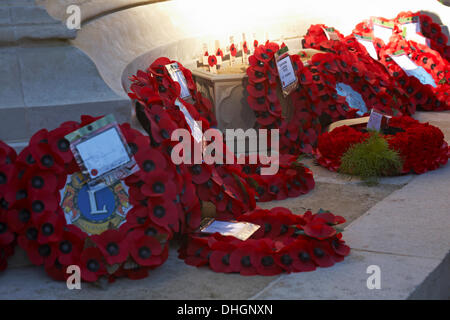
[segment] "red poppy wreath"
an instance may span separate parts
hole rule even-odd
[[[7,260],[14,252],[14,248],[16,236],[9,225],[8,218],[8,211],[10,208],[10,203],[4,198],[11,198],[7,194],[11,193],[15,194],[10,186],[10,182],[14,176],[14,164],[17,156],[15,150],[0,140],[0,271],[7,269]]]
[[[345,222],[345,218],[323,211],[313,215],[309,210],[302,215],[296,215],[286,208],[277,207],[270,210],[257,209],[239,217],[236,221],[247,222],[261,226],[248,240],[241,240],[232,236],[224,236],[218,233],[210,234],[199,233],[190,235],[185,241],[179,251],[179,258],[184,259],[187,264],[199,267],[207,265],[215,272],[229,273],[234,272],[243,275],[274,275],[284,272],[303,272],[312,271],[319,267],[329,267],[342,260],[350,253],[350,249],[342,239],[342,235],[336,226]]]
[[[402,160],[402,166],[400,173],[404,174],[411,173],[421,174],[429,171],[434,170],[447,163],[450,155],[448,146],[444,139],[444,135],[440,129],[427,123],[422,123],[407,116],[395,117],[389,120],[389,127],[384,130],[383,137],[387,142],[390,149],[398,152]],[[333,171],[339,170],[341,163],[341,158],[350,148],[367,140],[369,133],[347,126],[340,126],[329,132],[324,133],[319,137],[318,146],[316,152],[316,159],[319,164]]]
[[[158,58],[150,66],[146,72],[138,71],[137,75],[131,78],[133,82],[130,88],[131,92],[128,96],[138,102],[136,106],[136,112],[140,122],[151,138],[153,147],[158,149],[170,157],[172,149],[179,142],[171,140],[172,133],[175,129],[182,128],[191,130],[184,115],[175,101],[180,99],[193,119],[201,124],[202,133],[210,127],[210,122],[206,119],[215,119],[210,107],[206,117],[202,117],[197,110],[202,105],[211,106],[211,103],[198,92],[189,70],[183,68],[181,64],[177,62],[183,72],[190,89],[191,97],[196,97],[193,104],[180,98],[181,91],[178,82],[174,81],[167,71],[166,65],[176,62],[165,58]],[[238,175],[239,170],[235,170],[235,165],[219,165],[195,164],[192,160],[190,164],[182,164],[177,166],[178,174],[182,179],[192,181],[194,188],[189,191],[189,197],[211,202],[216,206],[217,215],[224,217],[237,216],[255,207],[253,191],[242,176]],[[191,143],[194,144],[194,139],[191,135]]]
[[[280,49],[279,44],[268,42],[264,45],[259,45],[255,50],[253,55],[249,57],[250,66],[247,70],[248,79],[249,83],[247,87],[248,96],[247,100],[251,109],[255,112],[257,127],[268,129],[280,129],[280,152],[292,154],[306,153],[310,153],[316,142],[317,136],[321,130],[320,121],[312,116],[307,104],[302,101],[300,96],[301,88],[300,86],[291,94],[289,98],[293,107],[293,115],[289,121],[285,119],[280,101],[277,93],[278,79],[278,72],[274,57],[275,53]],[[300,71],[304,66],[298,55],[292,55],[290,56],[295,74],[299,78]]]
[[[6,200],[12,204],[8,213],[8,227],[18,234],[18,243],[26,251],[31,262],[36,265],[43,265],[49,275],[58,280],[65,280],[68,276],[66,270],[68,265],[78,265],[81,270],[81,276],[84,281],[93,282],[103,277],[111,281],[118,277],[125,276],[135,279],[147,276],[148,271],[161,265],[168,258],[168,241],[174,232],[198,228],[201,216],[200,208],[195,198],[190,198],[186,196],[193,188],[191,184],[182,180],[173,164],[165,154],[150,146],[150,139],[126,124],[119,126],[139,167],[138,171],[124,180],[110,185],[97,192],[102,194],[101,200],[93,200],[106,211],[93,213],[92,205],[78,166],[65,135],[89,124],[99,119],[83,115],[80,122],[65,122],[52,131],[42,130],[33,135],[28,146],[18,155],[13,174],[16,178],[9,184],[18,192]]]
[[[273,58],[275,53],[279,48],[277,44],[271,43],[257,48],[254,55],[249,58],[250,66],[247,70],[249,81],[247,88],[249,106],[254,110],[259,127],[270,129],[280,128],[280,152],[290,154],[311,153],[317,142],[317,137],[321,132],[321,128],[335,121],[367,114],[371,108],[376,108],[390,114],[411,113],[410,107],[405,96],[396,90],[394,83],[390,83],[390,77],[382,65],[373,63],[371,58],[366,55],[358,54],[348,48],[352,46],[360,46],[354,39],[347,39],[346,43],[338,41],[327,52],[315,54],[308,65],[304,66],[297,54],[291,57],[300,85],[290,96],[293,107],[293,114],[291,119],[287,120],[283,117],[280,102],[276,92],[278,72]]]
[[[264,177],[255,172],[261,168],[261,163],[253,166],[254,171],[249,175],[242,165],[238,164],[234,155],[234,164],[221,164],[209,165],[205,163],[199,164],[183,164],[178,167],[182,176],[186,172],[191,174],[198,198],[203,201],[211,202],[215,205],[218,217],[225,218],[236,217],[255,208],[255,192],[261,192],[271,189],[278,192],[266,192],[264,196],[257,196],[258,201],[267,201],[294,196],[308,192],[315,186],[310,170],[296,163],[296,157],[285,158],[280,163],[280,170],[276,175]],[[158,58],[149,68],[147,72],[139,71],[138,75],[141,80],[137,81],[137,76],[132,78],[135,82],[130,88],[130,97],[140,102],[137,108],[142,114],[140,121],[154,142],[154,146],[159,148],[169,155],[175,142],[170,141],[171,133],[177,128],[189,128],[185,118],[177,105],[173,103],[177,98],[181,100],[179,86],[175,86],[164,101],[161,95],[165,90],[158,90],[154,82],[165,83],[170,83],[170,75],[165,72],[165,65],[173,62],[166,58]],[[194,119],[202,122],[202,130],[209,129],[209,124],[206,119],[198,116],[195,106],[184,100],[184,104]],[[285,192],[286,184],[277,189],[286,179],[296,184],[291,189]],[[229,154],[226,146],[224,146],[223,155]],[[196,97],[196,90],[194,85],[192,93]]]

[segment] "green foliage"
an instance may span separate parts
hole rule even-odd
[[[370,185],[374,185],[378,183],[377,177],[386,176],[398,174],[402,168],[402,161],[398,152],[390,149],[387,141],[377,132],[371,132],[369,138],[363,142],[352,146],[341,158],[341,165],[339,169],[341,173],[353,175],[361,177],[363,181]]]

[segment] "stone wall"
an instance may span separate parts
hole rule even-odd
[[[311,23],[324,23],[337,28],[347,35],[357,23],[373,15],[393,17],[400,11],[413,11],[424,10],[432,13],[441,20],[443,25],[448,25],[450,21],[450,9],[437,1],[399,0],[380,0],[375,2],[354,0],[338,1],[317,0],[313,1],[299,0],[295,1],[283,0],[240,1],[230,0],[222,3],[222,10],[213,11],[208,1],[192,0],[152,1],[124,0],[37,0],[46,7],[52,15],[60,19],[65,19],[65,9],[69,3],[80,3],[84,24],[72,44],[80,48],[90,56],[97,66],[106,83],[119,95],[126,96],[121,83],[123,69],[137,57],[145,54],[155,57],[165,55],[178,60],[188,66],[199,55],[202,43],[218,38],[224,42],[230,34],[239,39],[242,32],[252,34],[256,29],[258,38],[263,39],[266,32],[270,32],[270,38],[277,38],[282,34],[288,37],[303,36]]]

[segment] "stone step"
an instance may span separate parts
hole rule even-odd
[[[27,141],[31,136],[41,128],[54,129],[62,122],[70,120],[78,120],[82,114],[98,115],[113,113],[120,122],[129,121],[131,113],[131,101],[119,96],[108,87],[100,76],[93,62],[83,52],[76,48],[65,44],[55,44],[50,46],[32,47],[16,47],[0,48],[0,74],[5,75],[0,78],[0,140],[12,143],[22,143]]]
[[[63,22],[56,20],[48,14],[45,8],[35,5],[33,1],[7,1],[0,4],[0,46],[5,46],[13,44],[21,43],[25,41],[62,40],[74,39],[76,36],[76,30],[71,30],[67,29]]]

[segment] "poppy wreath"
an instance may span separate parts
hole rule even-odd
[[[275,53],[280,49],[279,44],[268,42],[264,45],[260,45],[255,49],[254,54],[249,57],[249,66],[247,70],[248,79],[249,83],[247,87],[248,96],[247,101],[250,107],[254,111],[256,118],[256,126],[259,128],[280,130],[280,152],[292,154],[310,153],[315,145],[318,134],[321,132],[321,125],[319,119],[313,116],[307,100],[307,95],[303,91],[301,86],[291,93],[289,98],[293,107],[293,112],[292,117],[288,122],[282,114],[282,107],[277,94],[278,72],[274,57]],[[300,80],[300,73],[303,68],[303,64],[299,55],[291,55],[290,57],[297,76]]]
[[[324,211],[314,214],[308,211],[301,215],[297,215],[285,208],[278,207],[270,210],[257,209],[239,217],[236,221],[246,221],[261,226],[250,238],[244,241],[231,236],[224,236],[218,233],[212,234],[193,234],[186,239],[179,251],[179,257],[189,265],[196,266],[209,266],[214,272],[229,273],[239,273],[246,276],[255,275],[262,275],[269,276],[283,273],[314,271],[318,267],[330,267],[336,263],[341,261],[350,253],[350,249],[342,239],[342,235],[337,225],[345,222],[344,218]]]
[[[383,48],[380,52],[380,61],[384,64],[391,75],[399,84],[400,90],[402,90],[410,97],[411,103],[416,105],[417,108],[436,111],[441,110],[450,110],[450,65],[448,61],[442,57],[439,53],[425,45],[417,43],[413,41],[409,41],[398,35],[394,35],[391,39],[395,39]],[[391,58],[391,55],[401,50],[417,65],[425,70],[433,79],[435,86],[428,84],[422,84],[415,76],[408,76],[404,70]]]
[[[448,61],[450,60],[450,46],[446,45],[448,40],[446,35],[442,31],[441,26],[433,21],[431,16],[418,12],[414,13],[409,11],[407,12],[402,12],[398,14],[394,21],[399,24],[403,21],[402,20],[414,17],[419,17],[420,25],[420,30],[422,35],[430,40],[430,48],[440,53],[441,56]]]
[[[314,187],[311,171],[299,164],[295,163],[296,157],[286,158],[280,166],[281,170],[274,176],[258,177],[253,173],[253,179],[248,176],[233,154],[234,164],[221,164],[209,165],[205,163],[199,164],[183,164],[179,166],[181,176],[185,171],[191,174],[191,179],[196,189],[197,196],[201,201],[212,202],[216,208],[217,216],[221,218],[231,218],[236,217],[255,208],[255,192],[257,192],[256,178],[264,188],[269,189],[272,185],[281,183],[286,178],[296,184],[287,194],[292,197],[308,191]],[[130,97],[139,101],[143,107],[144,118],[141,122],[154,142],[153,146],[160,148],[169,155],[175,143],[168,139],[175,128],[188,128],[186,121],[177,106],[165,105],[160,96],[160,92],[155,90],[154,87],[140,83],[138,87],[131,86]],[[186,102],[185,105],[194,119],[202,120],[202,129],[207,129],[209,126],[206,119],[197,117],[195,107]],[[278,194],[267,192],[264,198],[266,202],[280,197],[283,193]],[[179,97],[179,91],[174,90],[168,100],[173,101]],[[153,75],[150,66],[147,76],[149,83]],[[223,156],[229,155],[228,149],[224,145]],[[156,64],[162,59],[157,59],[152,65]]]
[[[403,116],[399,117],[394,117],[389,120],[389,129],[382,134],[387,141],[390,149],[398,151],[403,161],[402,174],[412,173],[421,174],[438,168],[446,164],[450,155],[448,146],[440,129],[427,123],[422,123],[408,116]],[[319,137],[317,150],[315,152],[317,162],[324,167],[332,171],[337,171],[341,164],[341,158],[346,151],[353,145],[363,142],[369,137],[369,133],[361,131],[356,128],[345,126],[340,126],[329,132],[324,133]]]
[[[0,141],[0,271],[7,269],[7,260],[14,252],[14,248],[16,241],[16,234],[10,229],[8,218],[8,211],[13,203],[9,203],[5,198],[11,198],[8,193],[16,194],[10,187],[10,182],[14,176],[14,165],[17,155],[15,150],[2,141]]]
[[[188,104],[188,110],[196,121],[202,121],[203,125],[213,127],[217,125],[211,102],[199,92],[198,92],[190,70],[185,68],[182,64],[164,57],[161,57],[154,61],[146,71],[139,70],[136,75],[129,78],[132,82],[130,87],[131,93],[129,93],[130,98],[137,101],[145,106],[154,103],[153,98],[157,101],[162,100],[164,108],[171,110],[180,111],[175,104],[175,100],[179,98],[181,89],[179,84],[171,78],[165,66],[172,63],[178,63],[179,69],[184,75],[189,92],[194,102],[193,104]]]
[[[364,47],[352,35],[340,41],[334,41],[333,46],[328,48],[327,52],[315,54],[311,59],[309,65],[302,69],[299,82],[304,86],[307,96],[303,101],[307,101],[316,117],[320,117],[322,124],[327,125],[335,121],[357,117],[357,113],[361,116],[369,113],[372,107],[391,115],[411,114],[415,111],[402,93],[396,89],[395,84],[382,65],[374,61],[367,53]],[[350,97],[338,94],[338,86],[349,91],[351,95],[360,96],[356,102]],[[361,105],[364,101],[365,108]]]
[[[174,62],[166,58],[159,58],[149,66],[147,72],[138,71],[137,75],[132,77],[133,83],[130,87],[129,97],[139,102],[136,108],[138,116],[140,111],[141,115],[139,120],[149,135],[152,141],[152,146],[162,151],[170,158],[173,147],[179,142],[170,140],[173,130],[181,128],[190,129],[183,114],[175,103],[175,99],[180,99],[180,87],[178,83],[172,80],[170,76],[166,71],[165,65]],[[239,175],[240,171],[235,165],[210,165],[203,164],[182,164],[177,167],[179,177],[185,181],[192,181],[194,187],[189,196],[193,198],[214,203],[219,217],[236,216],[255,208],[253,192],[243,177]],[[195,121],[201,122],[203,132],[211,127],[209,121],[197,112],[197,102],[193,105],[186,101],[183,101],[186,108]],[[192,96],[196,95],[205,101],[204,105],[212,105],[209,101],[198,93],[189,71],[184,71]],[[161,83],[168,83],[167,90],[161,88]],[[191,136],[191,146],[195,142]],[[184,70],[182,66],[179,62],[180,69]],[[226,155],[226,149],[222,154]],[[213,118],[213,114],[209,118]]]
[[[328,39],[327,35],[325,30],[331,29],[338,38],[340,40],[344,38],[344,37],[337,29],[328,27],[323,24],[316,24],[310,26],[306,34],[302,40],[302,44],[303,48],[311,48],[324,51],[328,48],[333,46],[333,42],[337,40]]]
[[[14,173],[15,179],[8,185],[18,192],[8,202],[14,203],[8,212],[8,224],[12,231],[17,233],[19,245],[26,251],[31,262],[36,265],[44,265],[46,272],[57,281],[67,279],[66,267],[70,265],[78,265],[81,269],[81,278],[87,282],[94,282],[103,277],[111,281],[118,277],[126,276],[133,279],[145,278],[149,271],[163,264],[168,256],[168,240],[172,238],[173,233],[181,230],[198,228],[201,216],[200,207],[191,204],[195,199],[188,196],[193,187],[183,181],[177,176],[175,166],[163,153],[150,146],[150,139],[126,124],[119,125],[139,167],[139,171],[123,180],[128,187],[128,206],[131,207],[126,216],[126,220],[115,229],[110,229],[99,234],[89,235],[74,224],[67,224],[60,193],[66,184],[68,176],[80,171],[65,135],[89,124],[98,119],[88,116],[81,116],[81,123],[70,121],[62,124],[52,131],[42,130],[33,135],[28,145],[16,158]],[[189,206],[193,208],[188,212],[184,211]]]
[[[412,19],[417,17],[420,24],[420,30],[418,34],[425,37],[429,40],[430,48],[438,52],[442,57],[448,61],[450,57],[450,48],[447,44],[447,37],[442,31],[441,26],[433,21],[431,16],[419,12],[413,13],[409,11],[407,12],[401,12],[393,19],[377,18],[382,20],[392,22],[394,23],[393,34],[402,35],[402,24],[405,20]],[[373,37],[373,29],[370,21],[363,21],[355,26],[353,33],[362,36],[366,36]],[[384,43],[381,39],[377,39],[374,43],[377,50],[381,49],[388,43]]]
[[[279,156],[279,169],[277,175],[261,175],[261,169],[268,166],[260,163],[256,164],[251,164],[249,156],[246,156],[245,163],[241,168],[249,185],[254,189],[257,202],[265,202],[275,200],[283,200],[290,197],[297,197],[308,192],[314,188],[315,184],[311,170],[303,165],[297,162],[296,156],[292,155],[283,154]]]

